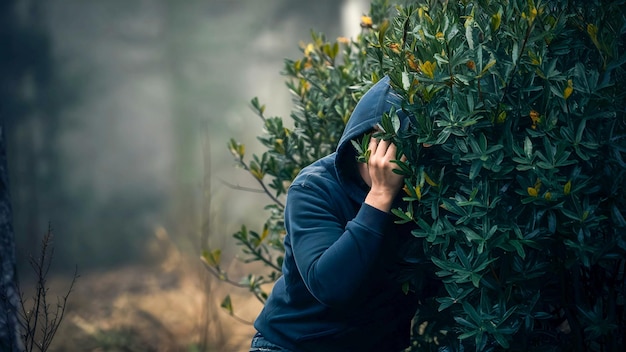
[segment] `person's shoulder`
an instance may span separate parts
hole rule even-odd
[[[291,184],[291,187],[298,186],[302,186],[306,187],[313,186],[328,186],[337,182],[337,174],[335,170],[335,152],[318,160],[302,169]]]

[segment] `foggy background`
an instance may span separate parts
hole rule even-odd
[[[323,32],[332,40],[339,36],[353,36],[358,33],[360,16],[370,10],[368,1],[210,0],[14,0],[16,10],[13,14],[18,42],[7,48],[24,47],[12,53],[12,65],[23,71],[14,83],[19,104],[1,114],[8,129],[9,168],[18,254],[22,264],[51,223],[55,236],[56,266],[63,269],[105,267],[139,259],[147,237],[152,236],[156,227],[163,227],[174,237],[194,238],[200,230],[198,222],[207,149],[202,143],[208,140],[210,151],[213,231],[212,236],[229,238],[242,222],[251,223],[251,209],[260,210],[264,197],[231,189],[219,180],[253,186],[253,180],[236,168],[225,145],[231,137],[247,145],[247,156],[260,149],[255,137],[261,133],[261,122],[249,108],[249,100],[257,95],[270,114],[289,118],[290,96],[281,73],[284,58],[300,58],[298,43],[310,41],[310,31]],[[263,214],[253,212],[262,222]]]
[[[171,271],[182,262],[170,260],[174,253],[181,253],[197,263],[202,246],[223,247],[225,258],[232,261],[237,250],[231,236],[243,223],[260,229],[266,216],[262,209],[269,202],[264,196],[234,189],[224,183],[255,187],[254,179],[236,167],[226,145],[231,137],[246,145],[246,156],[262,151],[255,137],[262,133],[262,122],[248,106],[254,96],[267,106],[266,114],[290,120],[291,98],[281,75],[284,58],[300,59],[299,42],[311,42],[311,30],[324,33],[330,41],[340,36],[354,37],[359,33],[360,16],[369,12],[368,0],[320,0],[316,1],[264,0],[7,0],[0,2],[0,117],[7,130],[7,150],[19,273],[23,283],[30,273],[29,257],[37,254],[40,241],[50,225],[54,234],[54,256],[50,281],[71,275],[77,266],[80,277],[76,285],[57,345],[57,350],[83,350],[76,347],[116,343],[127,351],[147,351],[147,341],[162,335],[180,345],[175,334],[180,333],[188,346],[208,337],[205,331],[221,313],[203,311],[216,306],[229,288],[221,288],[221,293],[199,296],[216,288],[192,275],[188,286],[180,283],[180,272]],[[147,331],[138,349],[131,348],[137,331],[117,328],[123,324]],[[253,320],[261,306],[241,305],[248,320]],[[149,309],[170,305],[181,314],[165,312],[164,317]],[[202,313],[200,322],[193,321],[196,336],[186,336],[191,328],[183,323]],[[252,329],[248,325],[241,333],[244,347],[248,342]],[[209,221],[209,241],[201,235],[203,221]],[[125,270],[138,265],[156,268],[151,272]],[[211,344],[225,335],[229,328],[219,328]],[[203,202],[210,182],[210,210]],[[185,308],[176,306],[181,300],[190,302]],[[129,313],[139,306],[139,315]],[[85,332],[90,339],[76,337]],[[66,278],[59,290],[68,287]]]

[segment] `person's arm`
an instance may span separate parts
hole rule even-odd
[[[328,193],[312,184],[303,184],[295,185],[290,189],[285,214],[285,225],[290,237],[291,247],[298,271],[308,289],[317,300],[328,306],[345,306],[355,302],[360,290],[365,288],[365,282],[369,279],[371,270],[377,261],[387,227],[391,222],[390,215],[364,203],[353,220],[346,221],[338,217],[334,209],[333,195]]]
[[[285,225],[290,236],[294,256],[299,272],[311,294],[322,303],[332,307],[355,303],[359,290],[367,290],[366,282],[370,277],[371,270],[377,261],[387,227],[391,224],[391,217],[388,212],[395,196],[403,183],[403,177],[392,172],[395,165],[389,161],[395,159],[395,146],[387,142],[374,141],[369,144],[372,151],[370,155],[368,175],[370,179],[371,189],[355,218],[348,221],[344,228],[345,220],[339,218],[334,209],[336,205],[332,200],[334,196],[314,183],[294,186],[290,191],[287,208],[285,212]]]

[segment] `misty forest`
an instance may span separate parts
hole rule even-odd
[[[236,185],[251,185],[249,176],[238,170],[226,146],[231,136],[247,141],[252,152],[263,125],[250,109],[250,99],[256,95],[270,106],[273,114],[287,115],[291,97],[280,72],[284,58],[300,55],[299,43],[310,40],[312,29],[332,36],[358,34],[360,16],[370,8],[365,1],[164,1],[138,1],[10,0],[0,4],[1,114],[7,157],[18,275],[26,298],[33,296],[36,282],[29,258],[38,258],[41,241],[51,228],[53,253],[48,281],[50,303],[65,295],[76,268],[79,276],[69,297],[65,315],[50,351],[122,350],[127,351],[188,350],[235,351],[248,344],[253,328],[222,313],[219,304],[225,288],[209,278],[199,259],[200,251],[209,242],[224,248],[224,255],[236,263],[231,234],[245,221],[263,221],[253,205],[258,194],[236,189]],[[235,290],[248,311],[242,315],[251,322],[261,307],[253,298]]]

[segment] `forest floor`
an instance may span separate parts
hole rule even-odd
[[[232,318],[219,306],[226,294],[230,294],[240,317],[251,322],[261,309],[261,304],[245,292],[220,282],[210,275],[197,258],[187,258],[170,245],[166,245],[162,261],[155,265],[141,265],[127,266],[100,272],[81,273],[69,297],[65,315],[49,351],[54,352],[95,351],[157,352],[168,351],[203,352],[211,351],[228,352],[247,351],[255,328]],[[62,297],[71,283],[71,278],[54,276],[47,280],[51,288],[48,299],[55,306],[57,296]],[[24,297],[29,297],[27,290]]]

